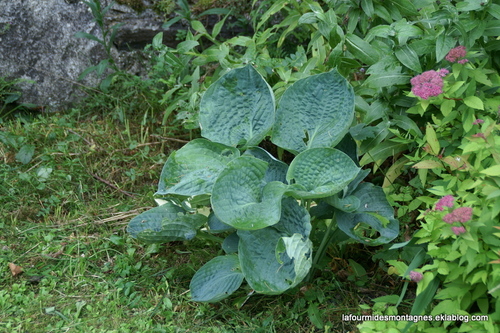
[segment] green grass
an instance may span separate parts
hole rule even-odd
[[[77,110],[66,114],[48,114],[31,118],[23,117],[0,121],[0,278],[0,332],[279,332],[338,332],[355,331],[355,323],[341,322],[341,314],[360,314],[359,305],[370,302],[371,298],[393,292],[398,287],[387,283],[386,279],[376,275],[377,267],[358,246],[348,247],[346,257],[371,265],[366,276],[356,276],[346,260],[331,255],[329,267],[317,280],[280,296],[248,295],[250,288],[244,287],[227,300],[215,304],[193,303],[189,297],[189,282],[195,271],[221,250],[217,244],[202,240],[148,246],[137,242],[126,234],[126,226],[131,218],[154,205],[153,196],[162,167],[170,151],[180,147],[182,143],[164,138],[169,136],[185,140],[182,133],[166,133],[164,129],[137,125],[131,120],[123,124],[99,115],[81,115]],[[25,272],[14,277],[9,268],[9,262],[21,266]],[[28,148],[22,148],[34,146],[32,154]]]

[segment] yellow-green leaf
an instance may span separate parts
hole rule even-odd
[[[464,103],[468,106],[475,109],[484,110],[484,106],[483,102],[479,97],[473,96],[469,96],[464,98]]]
[[[500,176],[500,165],[496,165],[494,166],[493,166],[481,171],[481,173],[490,176]]]
[[[426,127],[426,138],[431,148],[432,154],[436,156],[438,155],[440,150],[440,146],[435,130],[429,122]]]
[[[443,166],[441,162],[437,161],[430,160],[426,160],[416,163],[417,164],[413,165],[413,168],[420,169],[427,169],[442,168]]]

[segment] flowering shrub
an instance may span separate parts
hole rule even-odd
[[[445,58],[448,61],[454,63],[464,64],[469,61],[465,57],[467,52],[465,46],[458,46],[449,51],[449,52]]]
[[[423,73],[411,79],[412,89],[412,93],[424,99],[428,99],[428,98],[433,96],[437,96],[443,93],[443,77],[447,75],[449,71],[445,69],[441,69],[438,71],[431,70]]]
[[[459,62],[465,55],[464,47],[451,50],[446,60],[454,62],[450,75],[443,77],[432,73],[436,83],[438,78],[442,80],[442,92],[420,96],[418,103],[408,112],[418,113],[428,121],[425,135],[417,139],[422,150],[415,152],[413,156],[407,155],[416,171],[421,185],[430,184],[429,192],[438,198],[430,196],[421,196],[413,200],[427,205],[428,209],[420,212],[420,229],[412,236],[416,246],[422,246],[428,258],[416,258],[408,265],[399,261],[388,261],[394,267],[390,270],[417,283],[417,297],[413,310],[425,314],[458,314],[466,316],[477,315],[489,315],[488,320],[461,322],[446,321],[442,322],[419,322],[413,326],[419,332],[433,327],[436,332],[479,330],[478,331],[497,332],[500,319],[500,267],[498,259],[500,246],[499,238],[493,236],[494,228],[499,228],[498,217],[500,213],[500,136],[499,111],[500,97],[492,87],[498,86],[500,79],[498,74],[475,65],[471,62]],[[422,278],[417,278],[416,272],[422,272]],[[431,95],[434,99],[423,98]],[[409,267],[414,267],[408,275]],[[430,89],[431,85],[427,84],[426,89]]]

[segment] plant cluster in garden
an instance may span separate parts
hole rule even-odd
[[[418,99],[417,105],[410,109],[409,113],[417,113],[425,117],[429,114],[425,135],[413,138],[422,149],[406,155],[408,161],[417,171],[419,187],[430,183],[429,192],[438,198],[423,195],[412,199],[416,205],[426,204],[429,208],[419,215],[420,227],[407,247],[423,254],[413,257],[408,264],[394,260],[387,261],[394,266],[389,270],[417,282],[417,295],[412,312],[420,314],[460,313],[465,315],[488,314],[490,320],[481,322],[455,323],[448,322],[418,323],[412,326],[419,331],[432,328],[442,327],[442,331],[473,330],[499,332],[494,323],[500,321],[498,310],[500,303],[500,267],[498,260],[500,245],[499,235],[494,233],[500,213],[500,127],[497,116],[500,100],[496,87],[500,85],[499,73],[484,68],[488,61],[468,62],[452,64],[449,75],[443,77],[442,92],[429,99]],[[404,324],[393,326],[404,329]],[[416,278],[416,271],[423,277]],[[452,52],[453,60],[458,53]]]
[[[269,295],[279,294],[298,285],[317,267],[329,246],[342,234],[367,245],[381,245],[398,236],[399,224],[381,188],[362,181],[368,174],[357,166],[357,146],[347,133],[354,117],[354,95],[348,82],[335,70],[298,80],[284,92],[277,106],[271,88],[251,64],[228,72],[209,87],[201,101],[200,122],[203,138],[194,140],[170,155],[162,171],[157,193],[162,198],[161,205],[141,214],[130,221],[128,231],[134,237],[146,242],[161,243],[178,240],[189,240],[197,236],[219,241],[226,254],[212,259],[195,274],[191,282],[191,294],[194,301],[218,302],[235,292],[245,279],[252,291]],[[286,150],[295,155],[289,166],[258,146],[266,136],[282,151]]]

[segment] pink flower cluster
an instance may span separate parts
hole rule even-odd
[[[432,70],[428,71],[416,76],[411,79],[412,91],[414,95],[418,96],[424,99],[428,99],[429,97],[436,96],[440,95],[443,91],[443,77],[450,73],[445,69],[441,69],[437,71]]]
[[[459,222],[464,223],[470,221],[472,217],[472,208],[470,207],[460,207],[447,214],[443,217],[443,221],[447,223],[451,224],[455,222]]]
[[[417,282],[421,281],[423,278],[423,274],[419,272],[414,271],[410,271],[409,276],[412,281]]]
[[[453,207],[454,201],[454,200],[453,196],[449,195],[447,195],[443,197],[436,203],[436,205],[435,209],[441,211],[443,211],[444,208],[442,207]]]
[[[469,60],[465,59],[467,51],[466,50],[465,46],[457,46],[449,51],[449,52],[445,58],[448,61],[454,63],[464,64],[468,62],[468,61]]]
[[[467,222],[471,220],[473,211],[471,207],[459,207],[444,216],[443,216],[442,220],[448,224],[452,224],[456,222],[463,223]],[[435,210],[439,211],[443,211],[445,206],[446,207],[452,208],[454,204],[454,199],[452,195],[447,195],[443,197],[436,203]],[[452,226],[451,229],[455,235],[459,235],[465,233],[466,231],[465,227],[461,226]]]

